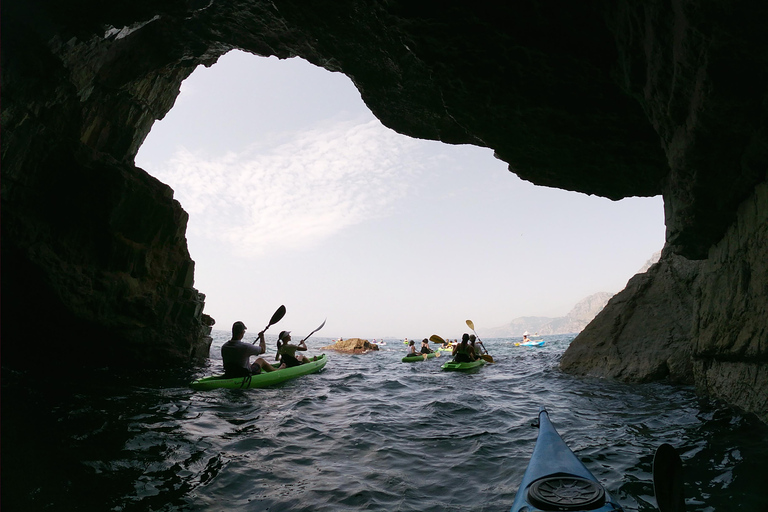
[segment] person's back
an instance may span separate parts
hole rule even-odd
[[[462,338],[461,343],[457,345],[453,353],[455,363],[456,362],[472,362],[474,359],[474,350],[469,343],[469,335],[465,333]]]
[[[221,351],[225,375],[233,377],[251,375],[249,360],[251,355],[257,356],[261,354],[260,350],[255,345],[251,345],[238,340],[230,340],[222,345]]]
[[[249,344],[242,341],[246,328],[243,322],[238,321],[233,324],[232,333],[232,338],[223,344],[221,348],[222,361],[224,367],[225,377],[230,378],[249,376],[253,373],[259,373],[261,370],[261,366],[257,364],[254,365],[250,364],[250,356],[257,356],[261,354],[265,351],[265,346],[263,338],[263,333],[258,333],[261,341],[259,347],[254,344]]]
[[[475,356],[479,356],[482,355],[482,351],[481,346],[482,342],[479,342],[474,334],[469,336],[470,343],[474,352]]]

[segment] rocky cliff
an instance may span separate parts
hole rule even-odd
[[[595,317],[604,307],[613,294],[606,292],[598,292],[579,301],[565,317],[517,317],[504,326],[482,330],[479,334],[485,337],[522,337],[523,333],[527,331],[541,335],[568,334],[581,332]]]
[[[528,0],[508,3],[338,0],[306,3],[293,0],[171,0],[164,2],[11,0],[2,5],[2,231],[3,365],[35,364],[37,354],[55,354],[65,341],[68,356],[98,364],[178,362],[205,350],[203,298],[193,287],[193,265],[184,241],[185,216],[168,189],[133,166],[133,157],[153,124],[173,106],[181,81],[199,65],[210,65],[231,48],[284,58],[299,56],[319,66],[349,75],[374,114],[387,126],[409,136],[492,148],[514,173],[533,183],[614,198],[664,195],[668,242],[656,273],[672,281],[668,286],[637,286],[643,296],[680,304],[678,311],[657,310],[664,324],[693,325],[688,340],[696,384],[703,390],[764,414],[767,358],[764,201],[755,188],[767,179],[768,3],[757,1],[674,0],[670,2]],[[660,321],[651,310],[626,297],[625,304],[649,326]],[[621,366],[630,355],[618,350],[610,360]],[[699,267],[698,278],[692,278],[687,267]]]
[[[712,247],[706,260],[692,261],[670,253],[663,254],[660,262],[630,280],[626,288],[612,299],[590,325],[576,337],[561,360],[561,368],[569,373],[616,378],[632,382],[664,379],[693,384],[705,392],[756,413],[768,423],[768,365],[766,359],[768,296],[768,262],[764,245],[768,238],[768,184],[764,183],[755,189],[754,194],[737,210],[736,221],[720,242]]]

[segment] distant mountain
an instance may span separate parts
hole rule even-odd
[[[526,330],[531,334],[537,333],[543,335],[578,333],[600,312],[608,301],[614,294],[606,292],[600,292],[589,296],[577,303],[571,311],[564,317],[553,318],[549,317],[520,317],[503,326],[483,330],[479,335],[489,338],[505,338],[509,337],[516,338],[521,337]]]
[[[582,331],[586,326],[604,307],[614,294],[606,292],[600,292],[589,296],[579,301],[565,317],[552,318],[548,317],[519,317],[504,325],[499,327],[478,330],[480,336],[491,338],[520,338],[526,330],[532,335],[536,333],[540,335],[563,334],[577,333]],[[660,260],[661,251],[654,253],[651,257],[637,273],[644,273],[654,264]]]

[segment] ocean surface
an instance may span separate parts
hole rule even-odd
[[[543,405],[564,440],[628,511],[656,511],[651,472],[654,450],[665,441],[678,449],[684,464],[687,511],[768,511],[768,426],[721,403],[697,396],[692,388],[657,383],[640,385],[574,377],[559,372],[558,361],[574,335],[546,336],[543,348],[515,347],[510,339],[483,340],[497,363],[468,373],[440,371],[447,355],[417,363],[400,363],[406,347],[401,340],[388,339],[380,352],[352,356],[325,350],[330,359],[324,371],[263,390],[192,391],[187,385],[192,379],[221,371],[220,348],[229,333],[216,330],[209,362],[176,370],[117,373],[103,370],[54,378],[30,376],[2,370],[2,509],[6,512],[25,511],[509,511],[534,445],[538,430],[529,426]],[[331,339],[314,337],[308,341],[309,355],[320,354]]]

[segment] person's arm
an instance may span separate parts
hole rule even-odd
[[[264,331],[258,332],[259,346],[261,350],[261,354],[265,354],[266,352],[266,344],[265,340]]]
[[[307,351],[308,349],[306,345],[305,340],[301,340],[301,341],[297,347],[297,350],[303,351]]]

